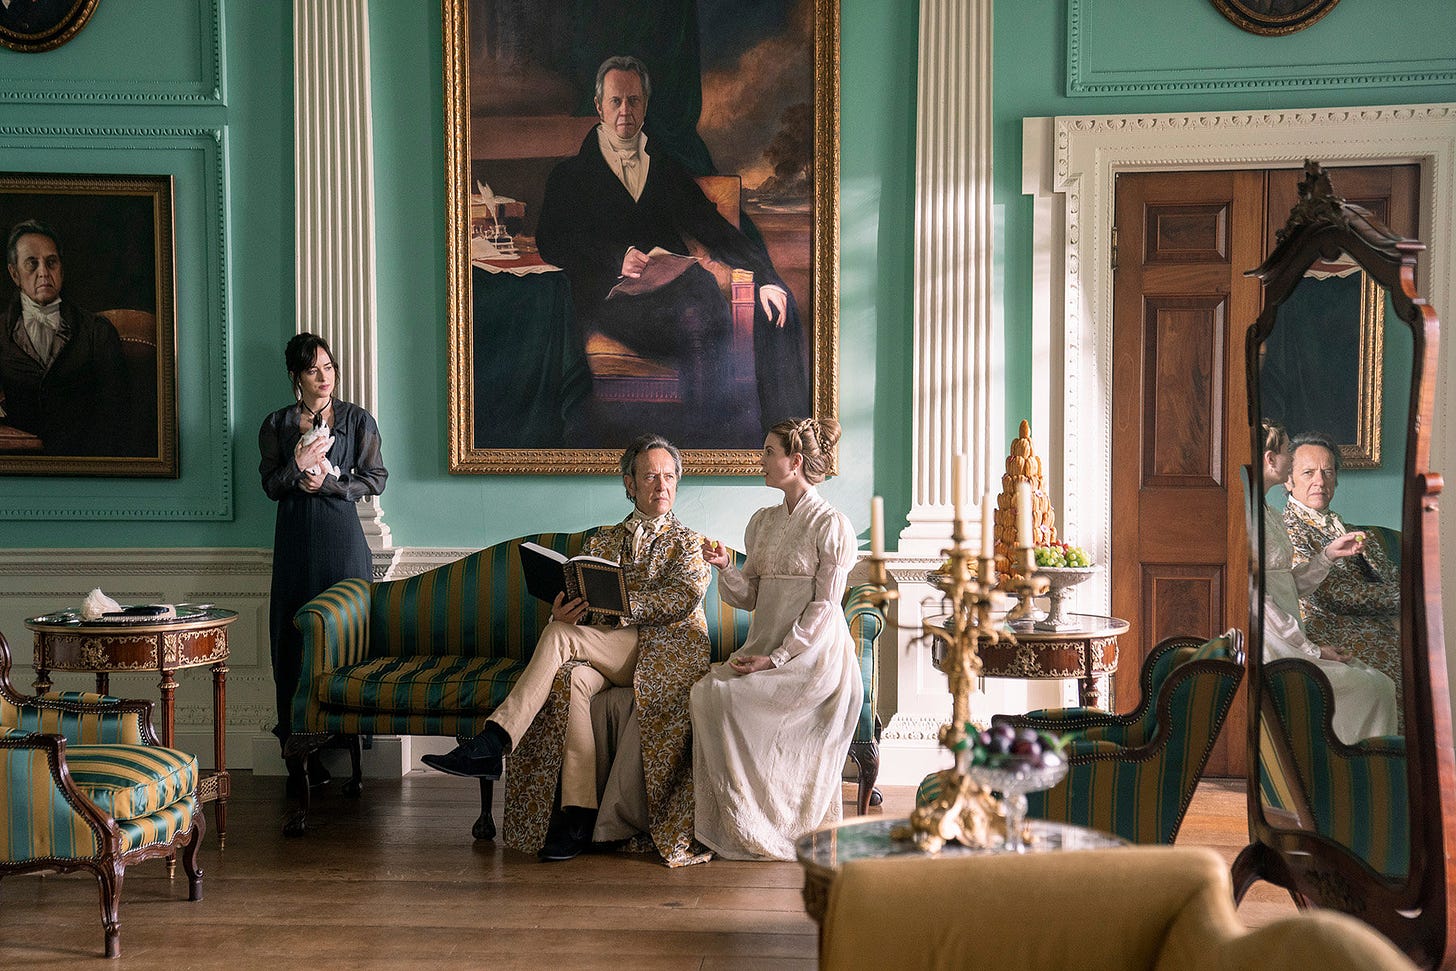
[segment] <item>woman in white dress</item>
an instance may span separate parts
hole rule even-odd
[[[841,817],[841,772],[862,703],[863,687],[854,645],[841,605],[857,545],[849,520],[818,495],[814,485],[823,481],[840,429],[832,420],[801,419],[778,422],[766,436],[762,458],[766,484],[784,492],[784,503],[756,511],[746,528],[746,561],[741,571],[733,567],[726,547],[704,539],[704,559],[719,570],[719,589],[724,602],[753,612],[747,642],[724,664],[716,665],[691,689],[696,837],[721,857],[746,860],[794,860],[794,841],[802,834]]]
[[[1264,515],[1264,661],[1288,658],[1302,659],[1322,670],[1330,682],[1336,700],[1332,726],[1337,739],[1347,744],[1396,731],[1396,687],[1388,676],[1334,648],[1315,644],[1304,634],[1299,598],[1317,588],[1325,578],[1334,559],[1355,555],[1363,546],[1363,536],[1347,532],[1334,540],[1308,561],[1295,565],[1294,549],[1281,517],[1265,506]],[[1278,424],[1265,420],[1262,468],[1265,492],[1289,478],[1292,460],[1288,437]]]

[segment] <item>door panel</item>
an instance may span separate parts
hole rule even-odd
[[[1118,261],[1114,302],[1112,586],[1113,613],[1131,623],[1115,682],[1118,709],[1128,710],[1137,698],[1141,661],[1160,639],[1179,633],[1210,637],[1231,626],[1247,627],[1247,555],[1229,556],[1233,533],[1242,538],[1242,494],[1229,470],[1247,459],[1243,431],[1242,330],[1258,311],[1259,285],[1243,277],[1243,270],[1261,262],[1265,230],[1262,177],[1259,173],[1203,172],[1120,175],[1117,184]],[[1244,740],[1243,701],[1238,700],[1207,768],[1215,776],[1242,773]]]
[[[1213,635],[1228,627],[1248,628],[1246,502],[1238,469],[1250,461],[1244,383],[1244,337],[1262,307],[1261,288],[1243,272],[1262,263],[1297,199],[1298,169],[1236,172],[1124,173],[1117,176],[1116,223],[1118,233],[1113,335],[1112,612],[1130,622],[1114,684],[1117,709],[1126,710],[1136,702],[1141,661],[1160,639],[1175,634]],[[1403,235],[1418,239],[1418,168],[1414,165],[1331,169],[1335,187],[1344,198],[1362,205]],[[1209,775],[1244,776],[1247,718],[1242,688],[1206,770]]]

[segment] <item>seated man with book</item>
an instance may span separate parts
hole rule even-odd
[[[707,854],[693,843],[693,803],[687,698],[692,684],[708,669],[710,646],[702,603],[711,578],[701,553],[701,535],[682,525],[671,512],[682,467],[679,450],[658,435],[644,435],[629,446],[621,458],[622,481],[634,508],[623,522],[602,527],[585,542],[584,553],[622,564],[627,596],[623,617],[594,611],[585,600],[558,593],[553,600],[552,617],[514,688],[490,717],[483,731],[443,756],[424,756],[426,765],[451,774],[496,780],[503,774],[503,757],[521,740],[545,702],[562,665],[585,661],[570,668],[570,702],[560,780],[560,809],[552,819],[539,858],[564,861],[577,855],[591,843],[598,816],[597,740],[592,727],[591,699],[609,686],[633,686],[642,744],[619,746],[615,759],[640,759],[642,766],[624,766],[623,778],[643,777],[640,815],[657,849],[670,864],[696,862]]]

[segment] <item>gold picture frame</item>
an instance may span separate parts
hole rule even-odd
[[[1245,31],[1262,36],[1283,36],[1309,27],[1329,13],[1340,0],[1211,0],[1212,5],[1229,21]]]
[[[53,50],[71,40],[87,24],[100,0],[71,0],[67,3],[53,1],[45,3],[19,2],[0,5],[0,45],[22,52],[31,53]]]
[[[670,394],[688,386],[688,376],[618,375],[609,352],[587,344],[564,271],[500,272],[516,256],[528,262],[547,172],[574,154],[596,124],[591,94],[599,52],[586,69],[581,48],[642,57],[653,77],[646,125],[649,158],[670,140],[654,137],[653,108],[688,81],[686,99],[716,126],[728,111],[734,124],[755,125],[765,146],[800,134],[801,177],[793,184],[801,194],[797,206],[774,207],[753,199],[764,190],[759,159],[749,176],[705,133],[703,158],[724,156],[730,192],[744,192],[739,209],[788,291],[802,329],[798,354],[776,360],[803,358],[803,398],[815,418],[838,417],[839,0],[790,0],[762,6],[779,20],[750,35],[732,0],[663,0],[660,5],[722,46],[725,34],[755,43],[779,59],[712,60],[679,64],[651,44],[618,42],[614,33],[662,19],[640,10],[625,18],[608,0],[506,8],[489,0],[443,0],[445,225],[447,258],[449,471],[478,474],[615,474],[621,450],[635,433],[657,431],[674,440],[694,474],[758,474],[764,426],[789,415],[760,415],[763,391],[757,388],[761,334],[744,340],[744,321],[752,319],[757,302],[733,268],[720,267],[722,291],[735,297],[735,325],[732,404],[721,427]],[[757,114],[721,94],[726,79],[747,79],[794,105],[798,114]],[[763,64],[786,61],[799,67],[805,91],[765,83]],[[711,161],[696,168],[684,163],[725,218],[734,205],[716,197]],[[563,21],[574,31],[598,31],[587,45],[560,38]],[[580,62],[563,69],[564,48]],[[531,60],[545,46],[555,53]]]
[[[173,180],[170,175],[71,175],[0,172],[0,246],[21,223],[35,220],[60,243],[60,320],[70,336],[43,372],[33,356],[34,346],[19,335],[22,301],[14,269],[0,277],[0,405],[0,475],[175,477],[179,475],[176,382]]]

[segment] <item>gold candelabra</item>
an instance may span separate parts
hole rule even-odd
[[[935,853],[949,840],[975,848],[989,847],[994,836],[1006,837],[1005,820],[992,793],[973,779],[969,773],[972,745],[969,698],[982,668],[980,645],[1016,640],[1007,624],[1018,619],[1029,619],[1033,597],[1046,593],[1048,580],[1036,574],[1032,547],[1016,546],[1016,562],[1022,569],[1005,577],[1005,588],[997,586],[993,557],[987,548],[979,558],[973,555],[966,542],[965,525],[958,508],[952,526],[951,547],[942,551],[949,565],[944,591],[950,605],[949,613],[942,622],[922,621],[922,632],[945,645],[940,667],[947,677],[952,699],[951,721],[940,729],[939,740],[955,757],[954,767],[938,773],[939,795],[914,810],[906,824],[891,831],[892,839],[913,840],[920,850]],[[884,556],[877,548],[868,561],[872,582],[887,589],[889,576]],[[992,620],[993,593],[1015,596],[1017,604],[1001,624]],[[880,596],[881,604],[897,597],[895,590],[884,589]]]

